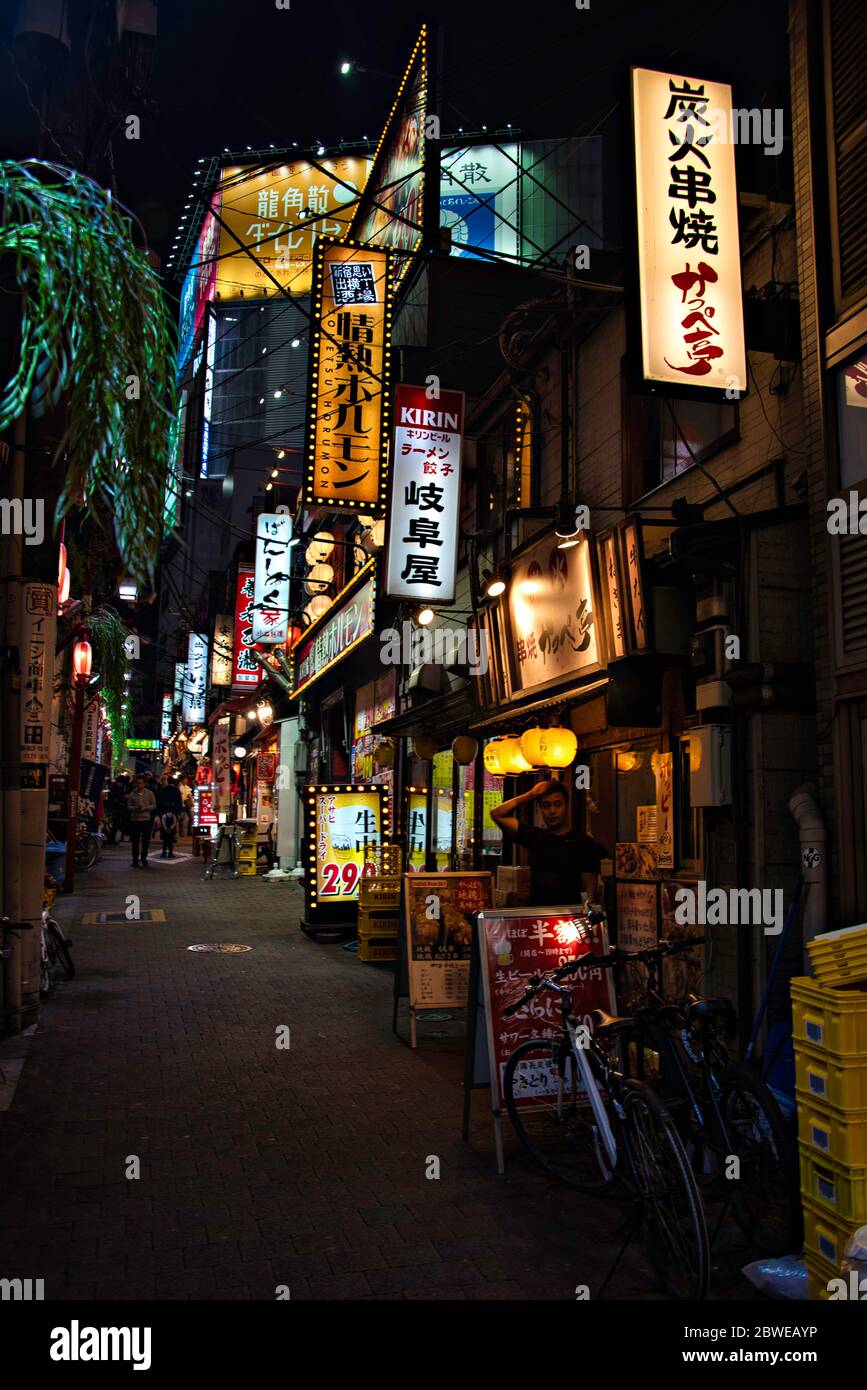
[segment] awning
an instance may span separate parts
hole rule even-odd
[[[476,720],[468,725],[471,732],[502,726],[517,725],[518,721],[526,715],[536,714],[568,704],[573,705],[581,703],[605,690],[610,682],[606,675],[604,678],[582,686],[572,687],[554,696],[521,704],[512,703],[507,708],[485,718]]]
[[[220,718],[235,714],[241,714],[263,697],[258,686],[256,691],[251,691],[249,695],[240,696],[220,703],[208,718],[208,726],[217,722]]]
[[[378,736],[401,737],[411,737],[423,734],[432,734],[440,743],[447,743],[459,733],[466,732],[478,710],[470,686],[430,699],[373,726],[371,732]]]

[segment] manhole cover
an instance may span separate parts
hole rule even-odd
[[[247,945],[228,943],[207,943],[191,945],[186,948],[190,951],[198,952],[221,953],[240,953],[249,951],[253,949],[251,946]]]

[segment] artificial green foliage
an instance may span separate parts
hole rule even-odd
[[[108,605],[91,612],[87,620],[88,631],[93,650],[93,671],[99,674],[99,687],[112,740],[114,770],[124,767],[126,740],[131,723],[130,710],[122,711],[121,704],[127,693],[127,683],[124,678],[128,667],[128,658],[124,644],[130,633],[119,613]]]
[[[89,509],[97,501],[112,520],[118,547],[131,576],[144,586],[151,584],[159,549],[172,426],[176,416],[175,353],[171,323],[158,279],[132,240],[129,218],[108,192],[84,176],[58,165],[34,161],[0,161],[0,254],[14,255],[22,300],[20,359],[17,371],[0,392],[0,432],[16,419],[32,397],[34,409],[41,410],[64,394],[67,424],[54,456],[56,465],[63,458],[66,470],[57,510],[58,519],[78,505]]]

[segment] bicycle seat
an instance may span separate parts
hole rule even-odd
[[[689,1022],[698,1019],[726,1015],[733,1013],[733,1007],[730,1000],[720,997],[705,999],[698,999],[691,1003],[686,1010],[686,1017]]]
[[[604,1037],[615,1037],[623,1033],[630,1031],[634,1028],[635,1021],[632,1017],[620,1016],[612,1016],[600,1009],[592,1011],[591,1017],[593,1021],[596,1035]]]

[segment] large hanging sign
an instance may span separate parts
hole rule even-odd
[[[211,685],[219,687],[227,687],[232,684],[233,674],[233,619],[231,615],[221,614],[215,618],[211,663]]]
[[[533,545],[514,561],[508,595],[509,639],[512,692],[516,694],[536,687],[552,685],[571,676],[588,674],[599,667],[600,659],[596,634],[594,593],[589,544],[586,539],[565,549],[559,549],[555,535]]]
[[[254,595],[252,609],[252,635],[254,643],[277,645],[286,642],[289,631],[290,553],[293,542],[291,517],[287,512],[271,514],[260,514],[257,520]]]
[[[449,604],[454,601],[460,516],[461,450],[463,428],[464,396],[462,392],[443,391],[432,401],[423,387],[400,385],[396,387],[392,493],[387,558],[387,596]]]
[[[189,636],[187,665],[184,686],[183,709],[183,724],[195,724],[204,722],[205,714],[208,664],[208,644],[206,636],[192,632]]]
[[[426,117],[428,96],[427,47],[427,26],[422,26],[374,156],[374,162],[350,228],[350,235],[360,242],[393,249],[397,254],[396,283],[400,283],[422,239],[423,230]]]
[[[292,666],[292,682],[291,695],[296,696],[373,632],[376,589],[375,570],[377,560],[373,559],[364,566],[335,600],[331,607],[292,648],[290,655]]]
[[[495,255],[497,260],[518,260],[520,248],[518,205],[521,180],[520,146],[516,144],[472,146],[443,150],[440,163],[440,224],[450,232],[452,256],[475,257],[486,251]]]
[[[633,67],[632,90],[643,378],[675,394],[689,396],[697,388],[730,400],[746,393],[747,385],[737,199],[730,85]]]
[[[371,159],[353,156],[321,159],[316,165],[301,160],[263,171],[255,167],[229,166],[221,172],[222,195],[220,253],[217,269],[217,290],[224,301],[246,296],[273,296],[279,293],[273,279],[297,297],[311,293],[315,239],[319,236],[340,237],[345,232],[371,167]],[[254,252],[256,262],[241,249],[240,243]]]
[[[208,463],[210,440],[210,428],[212,412],[216,339],[216,315],[212,308],[208,314],[205,359],[205,372],[203,392],[201,446],[201,476],[205,479],[208,475]]]
[[[324,505],[372,513],[384,506],[388,454],[393,303],[390,253],[353,242],[338,242],[322,238],[316,244],[312,310],[313,340],[310,367],[310,420],[303,495],[306,508]]]
[[[173,708],[182,709],[183,703],[185,682],[186,664],[182,662],[177,662],[175,666],[173,702]]]
[[[375,876],[378,872],[382,840],[391,831],[386,788],[354,785],[310,785],[305,787],[307,860],[305,884],[308,910],[357,902],[359,883],[363,876]]]
[[[251,654],[255,644],[253,637],[254,572],[252,566],[239,566],[237,579],[233,655],[232,686],[238,689],[255,688],[263,678],[262,668]]]

